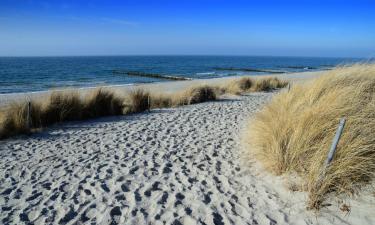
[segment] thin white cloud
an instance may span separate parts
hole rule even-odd
[[[102,21],[106,23],[116,24],[130,26],[136,26],[140,25],[136,22],[120,19],[110,18],[104,17],[100,19],[102,20]]]
[[[65,19],[66,19],[79,22],[84,22],[93,24],[93,23],[108,24],[120,25],[123,26],[136,27],[140,24],[139,23],[132,21],[131,21],[120,19],[106,17],[96,18],[91,17],[87,18],[78,16],[70,15],[71,16],[66,16]]]

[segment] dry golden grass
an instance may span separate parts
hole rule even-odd
[[[234,95],[239,95],[243,93],[251,91],[250,90],[250,89],[254,83],[254,81],[252,78],[244,77],[242,78],[241,78],[233,80],[227,84],[222,87],[225,93],[236,94]]]
[[[14,135],[27,133],[36,128],[40,128],[59,122],[78,120],[93,118],[112,115],[118,115],[122,114],[123,104],[122,105],[123,100],[108,90],[97,89],[83,98],[77,93],[73,92],[66,93],[62,92],[54,92],[46,99],[41,99],[37,101],[30,101],[30,122],[27,121],[28,102],[16,103],[11,104],[0,112],[0,139],[6,138]]]
[[[201,86],[194,86],[180,92],[173,94],[152,94],[151,99],[151,108],[166,108],[179,106],[186,105],[201,103],[209,101],[213,101],[217,99],[217,88],[206,85]]]
[[[168,108],[173,107],[173,100],[171,95],[164,94],[158,93],[153,93],[155,94],[151,94],[150,107],[150,108],[154,109],[155,108]]]
[[[247,77],[243,77],[243,78],[236,79],[223,86],[222,87],[225,93],[228,93],[238,95],[245,93],[252,92],[270,91],[286,87],[288,83],[287,81],[281,80],[279,78],[273,77],[258,78],[256,79]]]
[[[186,90],[182,96],[182,100],[179,102],[183,102],[184,104],[182,105],[187,105],[200,103],[210,101],[216,100],[217,98],[216,94],[215,89],[207,85],[205,85],[203,86],[192,87],[187,90],[187,92]]]
[[[83,102],[80,98],[79,94],[74,92],[70,93],[55,92],[51,94],[49,98],[42,106],[40,114],[40,121],[42,126],[44,126],[58,122],[76,120],[82,119],[83,106]],[[36,115],[33,112],[32,115]]]
[[[238,87],[241,91],[246,91],[251,90],[249,89],[253,86],[254,82],[251,78],[246,77],[242,77],[244,78],[241,78],[237,81]]]
[[[125,114],[132,113],[137,113],[145,111],[149,109],[150,109],[150,93],[142,89],[137,89],[130,91],[130,92],[127,97],[126,100],[124,112]]]
[[[281,174],[291,172],[297,172],[304,180],[304,189],[309,192],[308,208],[319,209],[329,193],[344,194],[354,194],[364,185],[374,178],[375,172],[375,65],[353,65],[355,66],[338,68],[309,83],[294,86],[289,92],[285,91],[277,95],[249,124],[247,138],[250,152],[263,162],[265,166],[276,174]],[[320,174],[339,121],[342,116],[348,120],[337,148],[335,157],[322,180],[318,183],[318,178]]]
[[[285,87],[287,86],[288,82],[286,81],[281,80],[275,77],[268,77],[270,78],[266,78],[256,79],[251,88],[251,91],[256,92],[265,91],[269,91]]]
[[[242,78],[232,82],[226,86],[216,87],[206,85],[200,86],[194,86],[175,94],[151,93],[141,89],[136,89],[123,96],[119,96],[107,89],[98,88],[83,96],[76,92],[54,92],[47,98],[36,101],[31,101],[31,119],[30,126],[26,123],[27,113],[27,104],[23,103],[13,104],[5,109],[0,109],[0,139],[23,133],[29,133],[32,129],[44,127],[59,122],[78,120],[83,120],[98,117],[142,112],[154,108],[166,108],[187,105],[216,100],[218,96],[227,93],[234,93],[239,94],[250,91],[254,83],[256,84],[258,80],[254,81],[250,78]],[[277,80],[267,81],[265,86],[271,85],[267,90],[281,87]]]
[[[83,114],[82,118],[84,119],[100,117],[104,116],[121,115],[123,112],[123,99],[117,96],[111,91],[99,88],[100,89],[95,90],[87,96],[83,101],[83,110],[82,114]]]
[[[31,104],[31,110],[34,114],[32,118],[30,118],[31,122],[27,121],[27,117],[28,105],[27,103],[21,103],[17,104],[15,103],[10,105],[7,109],[0,112],[0,139],[7,138],[19,134],[24,134],[30,132],[29,124],[32,126],[40,122],[39,118],[40,114],[40,106],[36,106],[35,104]]]

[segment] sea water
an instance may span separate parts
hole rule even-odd
[[[116,73],[112,71],[128,71],[185,77],[194,79],[211,78],[240,75],[252,75],[256,76],[267,74],[267,72],[257,72],[245,71],[249,69],[264,70],[269,70],[288,73],[293,72],[312,71],[329,69],[340,64],[360,62],[362,59],[344,58],[289,57],[268,57],[246,56],[92,56],[88,57],[82,56],[78,57],[0,57],[0,94],[13,93],[42,91],[61,88],[74,87],[89,87],[113,85],[129,85],[137,83],[162,82],[167,80],[154,78],[131,76],[126,74]]]

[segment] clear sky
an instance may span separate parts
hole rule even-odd
[[[0,56],[59,55],[126,55],[139,54],[143,55],[156,54],[192,55],[196,54],[217,55],[334,56],[375,57],[375,1],[355,0],[350,1],[340,0],[321,0],[280,1],[260,0],[256,1],[246,0],[156,0],[152,1],[138,0],[92,0],[88,1],[78,0],[0,0]]]

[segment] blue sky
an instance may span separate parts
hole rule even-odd
[[[86,1],[76,0],[52,1],[24,0],[0,0],[0,56],[61,55],[131,55],[135,54],[148,55],[162,54],[185,55],[203,54],[208,55],[255,55],[312,56],[375,57],[375,1],[355,0],[350,1],[326,0],[275,1],[265,0],[251,1],[231,0],[156,0],[152,1],[138,0],[111,1],[97,0]]]

